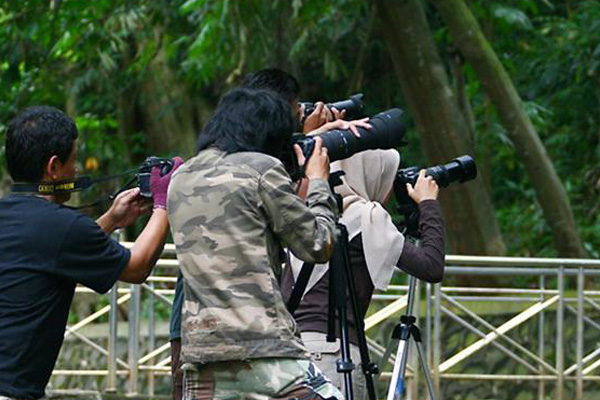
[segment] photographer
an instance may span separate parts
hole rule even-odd
[[[358,136],[357,126],[361,126],[367,129],[371,128],[366,119],[349,122],[341,120],[345,114],[345,110],[341,112],[333,108],[330,112],[323,102],[316,102],[314,111],[304,119],[304,111],[299,101],[300,86],[296,78],[290,74],[282,70],[274,68],[268,68],[246,75],[241,87],[248,89],[265,89],[276,93],[290,105],[294,119],[294,127],[300,129],[300,124],[304,133],[319,134],[331,129],[350,129]],[[181,313],[183,301],[183,288],[181,274],[178,275],[175,297],[173,303],[170,326],[172,389],[172,400],[178,400],[182,399],[183,381],[183,372],[181,368],[180,354],[181,350]],[[305,198],[309,180],[303,179],[299,182],[298,187]],[[335,121],[329,122],[333,117]]]
[[[168,227],[165,205],[170,173],[161,177],[159,170],[153,170],[150,183],[154,199],[154,210],[145,228],[136,241],[130,252],[108,236],[115,229],[129,225],[150,207],[141,202],[138,188],[120,194],[107,212],[95,222],[88,217],[61,205],[70,199],[70,193],[64,192],[47,195],[29,195],[13,194],[0,200],[0,332],[0,399],[37,399],[43,396],[63,340],[69,309],[77,283],[82,284],[99,293],[106,293],[118,280],[134,283],[142,283],[150,273],[162,250]],[[9,172],[14,182],[27,183],[74,181],[76,173],[77,143],[78,131],[73,121],[59,109],[39,106],[26,109],[10,122],[6,139],[6,156]],[[172,173],[183,161],[177,159]]]
[[[296,78],[290,74],[282,70],[273,68],[268,68],[256,72],[246,76],[241,86],[247,89],[264,89],[272,91],[277,94],[290,105],[293,116],[295,120],[295,127],[299,127],[299,122],[303,114],[299,101],[299,93],[300,89],[299,84]],[[180,359],[181,355],[181,316],[183,301],[183,286],[181,272],[178,276],[170,323],[171,364],[172,380],[172,400],[181,400],[183,395],[183,372],[181,369],[182,364]],[[307,118],[308,127],[318,123],[319,119],[327,118],[322,106]],[[198,138],[202,141],[202,136]]]
[[[318,143],[305,171],[310,181],[307,206],[293,191],[290,178],[279,159],[289,145],[295,124],[290,104],[272,92],[264,90],[236,89],[224,96],[215,113],[199,137],[199,152],[174,175],[168,198],[169,218],[184,281],[184,301],[182,317],[182,357],[184,373],[184,399],[238,398],[314,399],[343,397],[309,360],[292,317],[286,310],[279,288],[283,244],[300,257],[317,262],[328,261],[333,243],[335,203],[326,181],[329,174],[327,151]]]
[[[344,120],[346,114],[346,110],[339,111],[335,107],[329,108],[321,101],[315,102],[314,109],[309,115],[305,115],[304,104],[299,102],[300,87],[296,78],[292,75],[282,70],[274,68],[267,68],[248,75],[245,78],[242,87],[250,89],[265,89],[270,90],[276,93],[289,103],[291,107],[298,126],[305,135],[316,135],[334,129],[349,129],[357,136],[361,136],[355,126],[360,126],[370,130],[371,126],[367,123],[368,118],[364,118],[359,120],[349,122]]]
[[[414,188],[409,185],[407,189],[410,196],[420,206],[420,229],[422,233],[422,246],[418,247],[405,241],[404,237],[393,224],[390,216],[382,206],[391,196],[400,158],[396,150],[371,150],[358,153],[347,159],[332,163],[332,170],[343,170],[343,184],[334,189],[343,199],[343,214],[340,220],[348,229],[350,261],[354,272],[359,310],[358,317],[364,320],[374,289],[385,290],[389,284],[395,268],[399,268],[408,273],[429,282],[438,282],[442,280],[444,265],[444,231],[441,211],[437,201],[438,187],[433,178],[424,176],[423,169]],[[302,333],[302,339],[311,353],[313,360],[338,387],[342,387],[343,381],[342,375],[336,372],[336,362],[340,357],[339,341],[331,343],[326,341],[329,297],[329,279],[328,264],[316,265],[304,292],[304,297],[293,315]],[[286,299],[291,295],[294,283],[304,262],[292,256],[291,267],[284,270],[282,290]],[[354,315],[350,312],[348,316],[352,359],[356,362],[360,361]],[[355,399],[366,398],[366,392],[364,376],[359,368],[353,376]]]
[[[302,126],[302,131],[306,134],[319,128],[328,122],[343,118],[345,113],[335,109],[329,110],[322,101],[315,103],[315,110],[310,115],[304,116],[304,107],[299,100],[300,86],[298,80],[292,75],[282,70],[274,68],[266,68],[253,73],[246,76],[241,86],[250,89],[265,89],[270,90],[276,93],[289,103],[292,108],[292,112],[297,120],[298,127]]]

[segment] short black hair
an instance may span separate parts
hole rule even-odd
[[[6,159],[9,173],[15,182],[37,182],[42,179],[45,166],[52,156],[57,155],[61,162],[65,163],[71,154],[74,143],[78,136],[78,132],[73,120],[60,110],[56,108],[47,106],[33,106],[22,111],[10,122],[6,138]]]
[[[252,151],[264,153],[279,158],[290,142],[295,125],[290,105],[274,92],[267,90],[256,90],[244,88],[237,88],[225,95],[222,99],[217,109],[198,138],[198,151],[214,146],[227,153],[234,153],[244,151]]]
[[[246,76],[242,84],[243,87],[251,89],[266,89],[274,91],[285,99],[290,104],[298,99],[300,88],[299,84],[296,78],[290,74],[282,70],[274,68],[267,68],[253,73]]]

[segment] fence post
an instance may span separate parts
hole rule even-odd
[[[433,363],[433,340],[431,326],[432,315],[431,287],[431,283],[427,282],[425,286],[425,338],[423,341],[423,346],[425,346],[425,351],[427,364],[431,370]],[[427,390],[424,392],[427,393],[427,397],[429,400],[429,391]]]
[[[583,266],[580,266],[578,270],[577,281],[577,331],[576,346],[577,344],[576,353],[577,361],[576,380],[576,399],[581,400],[583,397],[583,376],[582,372],[583,362],[583,349],[584,343],[583,332],[584,328],[583,324],[584,302],[584,271]]]
[[[408,361],[412,367],[413,371],[413,378],[407,386],[407,399],[419,399],[419,378],[421,371],[420,361],[418,355],[417,344],[413,337],[410,338],[412,339],[407,342]],[[412,310],[407,310],[409,315],[413,315],[416,319],[415,323],[418,328],[421,324],[420,312],[421,282],[419,279],[412,277],[415,281],[414,302],[413,300]],[[408,351],[411,346],[412,351]],[[424,341],[420,344],[424,345]]]
[[[539,313],[538,338],[538,354],[540,359],[544,360],[545,338],[545,315],[543,310]],[[545,381],[541,378],[538,383],[538,400],[545,400]],[[539,280],[540,290],[542,292],[545,290],[545,276],[541,275]],[[543,303],[545,299],[544,293],[541,293],[540,294],[540,303]],[[544,368],[540,363],[539,367],[539,371],[540,375],[544,373]]]
[[[109,314],[109,335],[108,340],[107,379],[105,391],[113,393],[117,390],[116,386],[117,370],[117,361],[118,325],[118,289],[119,283],[117,281],[109,292],[109,303],[110,307]],[[122,241],[122,231],[118,230],[111,235],[114,240],[118,241]]]
[[[105,391],[115,393],[116,391],[117,364],[116,362],[117,356],[118,328],[118,306],[117,302],[118,294],[118,281],[110,291],[109,296],[110,309],[109,314],[109,326],[108,349],[108,360],[107,364],[108,370],[107,383]]]
[[[556,400],[563,400],[564,390],[564,350],[563,346],[564,336],[564,314],[565,280],[565,276],[564,265],[560,265],[558,272],[558,283],[557,281],[559,297],[557,308],[557,317],[556,348],[556,368],[557,372],[556,391]]]
[[[136,395],[138,392],[138,385],[139,367],[138,363],[139,357],[139,347],[140,325],[140,301],[141,299],[140,286],[136,284],[131,284],[131,297],[128,317],[129,317],[129,343],[128,359],[130,368],[129,395]]]
[[[152,352],[155,348],[155,321],[154,308],[155,298],[153,290],[156,288],[154,282],[149,282],[149,287],[152,289],[149,291],[148,306],[149,317],[148,318],[148,353]],[[148,372],[148,394],[150,397],[154,397],[155,385],[155,371],[151,369]],[[150,358],[149,363],[150,367],[154,367],[154,358]]]
[[[433,335],[434,344],[433,347],[433,360],[432,367],[434,384],[435,390],[439,400],[442,400],[443,395],[441,392],[441,380],[439,368],[441,357],[441,282],[434,285],[435,298],[434,296],[434,312]]]

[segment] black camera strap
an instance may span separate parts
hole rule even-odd
[[[11,192],[16,194],[45,195],[51,195],[79,191],[88,189],[94,185],[101,182],[119,178],[136,173],[137,168],[121,173],[93,179],[87,176],[83,176],[70,180],[54,182],[24,183],[13,183],[11,186]],[[103,201],[109,200],[111,201],[120,193],[132,184],[136,177],[133,177],[124,187],[108,197],[108,199],[98,200],[91,203],[78,206],[74,206],[62,205],[65,207],[76,210],[94,207]]]
[[[32,193],[44,195],[49,195],[77,191],[86,189],[90,187],[95,183],[93,181],[90,177],[84,176],[73,180],[69,180],[54,182],[24,183],[13,183],[11,189],[12,193]]]
[[[314,269],[315,264],[306,262],[303,265],[296,281],[289,299],[287,303],[287,308],[291,315],[293,316],[300,303],[305,290],[308,284],[311,275]]]
[[[13,193],[51,195],[88,189],[94,185],[101,182],[114,179],[133,174],[138,170],[134,169],[122,173],[96,178],[95,179],[87,176],[82,176],[72,180],[68,180],[53,182],[23,183],[12,183],[11,190]]]

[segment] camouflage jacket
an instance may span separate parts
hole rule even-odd
[[[289,248],[298,258],[313,262],[323,262],[329,259],[333,241],[335,202],[327,183],[321,180],[310,181],[307,205],[293,192],[291,181],[281,162],[265,154],[250,152],[242,152],[227,155],[215,149],[206,149],[184,164],[174,175],[170,184],[167,209],[178,258],[184,278],[184,302],[182,314],[182,361],[187,362],[210,362],[275,357],[304,358],[306,351],[299,337],[295,322],[286,309],[279,287],[282,258],[281,246]]]

